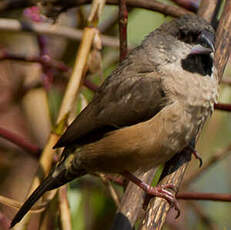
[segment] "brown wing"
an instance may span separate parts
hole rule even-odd
[[[76,118],[61,137],[55,146],[55,147],[66,147],[72,144],[76,144],[78,145],[85,144],[102,137],[106,132],[126,126],[132,125],[150,118],[160,111],[165,103],[165,98],[162,89],[160,79],[153,74],[155,73],[143,73],[136,76],[117,77],[115,74],[109,77],[100,88],[92,101]]]

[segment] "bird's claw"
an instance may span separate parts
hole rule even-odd
[[[192,153],[197,160],[199,160],[199,166],[201,169],[202,164],[203,166],[203,161],[198,152],[194,149]]]
[[[180,210],[179,205],[176,199],[174,194],[173,194],[167,189],[171,189],[176,192],[177,192],[177,190],[174,184],[157,185],[156,187],[153,187],[142,181],[138,178],[129,172],[128,171],[124,171],[123,174],[125,177],[137,185],[146,192],[146,198],[144,202],[144,207],[147,207],[148,204],[151,198],[151,197],[155,196],[158,197],[163,198],[168,201],[169,205],[174,207],[177,212],[176,218],[178,218],[180,215]]]
[[[164,185],[159,185],[155,187],[150,186],[147,190],[146,189],[147,195],[144,204],[145,208],[146,207],[150,200],[153,196],[163,198],[166,200],[167,200],[171,207],[174,207],[177,212],[177,214],[175,218],[178,218],[180,215],[180,209],[179,204],[174,194],[173,194],[169,191],[166,189],[171,189],[175,192],[177,191],[176,186],[172,184],[166,184]]]
[[[195,150],[195,148],[190,145],[188,147],[189,149],[197,160],[199,160],[199,165],[200,169],[203,164],[203,161],[201,157],[200,158],[200,154]]]

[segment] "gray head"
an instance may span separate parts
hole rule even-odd
[[[149,34],[147,38],[143,42],[142,47],[144,47],[149,56],[153,63],[160,64],[175,62],[175,60],[180,60],[183,68],[188,71],[193,72],[197,72],[203,75],[212,75],[213,62],[214,42],[214,31],[211,25],[203,19],[197,16],[193,15],[187,15],[171,21],[162,25],[156,30]]]
[[[202,36],[202,41],[204,36],[202,34],[206,34],[205,36],[208,36],[208,39],[212,42],[214,42],[214,30],[210,24],[202,18],[198,16],[194,15],[185,15],[168,23],[165,23],[156,30],[157,31],[161,32],[163,34],[167,34],[177,38],[178,39],[187,43],[192,44],[198,44],[199,41],[200,43],[200,39]]]

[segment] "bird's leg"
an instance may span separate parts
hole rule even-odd
[[[129,172],[127,171],[126,171],[122,173],[123,176],[137,185],[147,193],[147,199],[152,197],[153,196],[154,196],[166,199],[172,207],[173,205],[177,212],[177,214],[176,218],[178,218],[180,215],[180,210],[178,202],[173,194],[166,189],[172,189],[175,191],[177,190],[173,184],[159,185],[155,187],[153,187],[147,184]],[[146,203],[150,200],[146,200],[145,203],[148,204]]]
[[[193,139],[190,143],[186,148],[187,148],[191,151],[195,158],[199,160],[199,167],[201,167],[203,163],[202,158],[201,158],[199,153],[195,150],[195,139]]]

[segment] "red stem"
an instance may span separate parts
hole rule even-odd
[[[199,8],[200,2],[201,1],[195,0],[171,0],[180,6],[188,10],[192,11],[196,13]]]
[[[231,104],[228,104],[218,103],[214,105],[214,108],[218,110],[226,111],[230,112],[231,110]]]
[[[20,147],[29,153],[33,153],[37,155],[41,152],[41,149],[37,146],[33,144],[30,143],[23,138],[16,134],[1,127],[0,128],[0,137],[1,137],[11,142]]]
[[[67,72],[71,69],[67,66],[62,62],[55,60],[51,58],[47,55],[41,56],[43,57],[37,56],[28,56],[28,57],[23,55],[17,54],[13,54],[6,51],[1,51],[0,54],[0,61],[3,60],[12,60],[30,62],[35,63],[39,63],[42,65],[44,65],[51,68],[55,68],[63,72]]]
[[[84,79],[84,85],[91,90],[95,92],[98,90],[98,86],[96,85],[92,82],[87,79]]]
[[[43,66],[47,66],[47,67],[56,69],[63,72],[71,72],[71,68],[67,66],[62,62],[51,58],[47,55],[43,55],[42,57],[38,56],[35,56],[27,57],[23,55],[17,54],[13,54],[6,51],[1,51],[0,54],[0,61],[3,60],[9,60],[22,61],[34,63],[38,63],[42,65]],[[95,92],[98,88],[98,86],[86,79],[84,81],[84,85],[91,90]]]
[[[192,200],[201,200],[216,201],[231,202],[231,194],[223,194],[209,193],[205,193],[187,192],[181,192],[183,193],[178,193],[176,196],[177,199]]]
[[[10,221],[1,211],[0,214],[0,226],[4,228],[1,230],[8,230],[10,226]]]
[[[120,43],[120,62],[121,62],[126,58],[127,54],[127,29],[128,13],[126,4],[126,0],[120,0],[119,3],[119,25]]]

